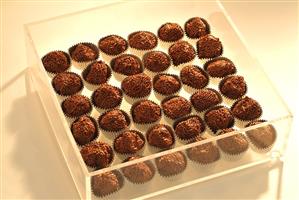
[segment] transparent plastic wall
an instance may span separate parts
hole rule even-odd
[[[96,199],[101,197],[93,195],[91,184],[94,176],[113,170],[117,170],[122,184],[117,191],[107,197],[115,199],[146,197],[173,190],[232,172],[270,161],[281,157],[286,147],[292,116],[279,95],[275,90],[260,65],[250,54],[241,39],[237,29],[232,23],[230,18],[219,2],[134,2],[116,3],[80,12],[26,25],[26,33],[28,37],[28,62],[32,76],[32,83],[39,95],[58,143],[82,199]],[[151,154],[146,150],[143,158],[125,163],[121,162],[123,157],[117,155],[111,167],[95,171],[86,166],[80,154],[80,149],[73,138],[69,128],[71,122],[65,118],[60,106],[62,99],[55,94],[51,85],[51,76],[45,71],[40,59],[47,53],[54,50],[63,50],[67,52],[69,47],[79,42],[90,42],[97,44],[98,39],[111,34],[117,34],[125,38],[132,32],[140,30],[147,30],[156,33],[159,26],[167,22],[176,22],[183,26],[188,19],[195,16],[204,17],[210,25],[212,34],[219,37],[224,46],[223,56],[227,57],[235,63],[239,75],[245,76],[248,87],[247,95],[257,100],[263,107],[263,118],[269,121],[256,126],[274,125],[276,132],[276,139],[273,147],[267,151],[256,150],[251,143],[248,150],[238,156],[229,156],[219,149],[219,160],[208,165],[202,165],[190,160],[186,153],[187,149],[205,143],[212,142],[217,146],[217,140],[238,133],[232,133],[216,136],[206,132],[208,139],[203,141],[191,144],[179,143],[173,150]],[[166,178],[160,175],[155,162],[159,156],[164,156],[175,151],[181,151],[186,159],[186,169],[181,173]],[[123,176],[123,167],[150,160],[154,174],[151,180],[142,184],[131,183],[128,178]],[[244,134],[247,130],[257,128],[251,127],[244,129],[244,123],[237,121],[236,125],[238,132]],[[210,86],[216,89],[220,80],[210,79]],[[188,99],[191,92],[183,89],[180,94]],[[160,45],[157,49],[167,52],[168,45]],[[124,100],[121,108],[128,109],[129,101]],[[169,72],[175,74],[179,73],[179,68],[172,68]],[[110,83],[117,86],[121,83],[112,78]],[[109,63],[110,59],[101,54],[100,58]],[[71,66],[71,70],[80,74],[81,70]],[[84,88],[85,95],[90,96],[92,91]],[[205,61],[197,60],[195,64],[202,66]],[[92,112],[93,117],[97,118],[102,113]],[[230,106],[232,102],[224,100],[225,105]],[[194,45],[196,41],[184,38]],[[133,125],[131,129],[139,129]],[[167,122],[162,119],[162,123]]]

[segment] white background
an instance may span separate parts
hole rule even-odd
[[[1,199],[78,199],[78,195],[62,156],[52,135],[52,131],[37,96],[26,93],[25,83],[26,79],[26,55],[23,24],[104,4],[103,2],[93,1],[47,1],[43,2],[31,1],[3,1],[1,9],[2,22],[1,31],[1,113],[1,161],[1,182]],[[225,7],[247,42],[251,52],[260,62],[294,114],[298,103],[298,65],[297,60],[298,54],[297,50],[298,44],[298,7],[297,2],[266,2],[248,1],[244,3],[230,2],[223,2]],[[298,119],[295,115],[294,124],[290,137],[284,164],[276,164],[271,167],[267,165],[258,167],[233,174],[204,183],[198,184],[156,197],[162,199],[249,199],[299,199],[298,190],[299,167],[298,162],[299,131],[297,123]]]

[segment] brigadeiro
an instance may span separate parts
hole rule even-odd
[[[115,132],[120,131],[127,128],[128,127],[130,123],[130,119],[128,115],[123,111],[119,109],[113,109],[104,113],[100,116],[98,120],[100,128],[104,129],[103,130]]]
[[[57,94],[65,96],[72,95],[80,91],[83,87],[83,83],[80,76],[75,73],[71,72],[64,72],[57,74],[52,80],[52,85]]]
[[[93,176],[92,175],[91,182],[91,189],[94,195],[101,197],[108,195],[117,191],[122,188],[123,184],[123,178],[119,171],[113,170],[114,171],[110,171]]]
[[[141,162],[122,168],[122,172],[123,174],[130,182],[140,184],[150,181],[154,176],[155,174],[155,170],[153,165],[152,162],[148,161],[144,161],[146,162]],[[128,157],[128,158],[123,161],[126,162],[134,160],[141,158],[141,156],[131,156],[133,157]]]
[[[276,131],[273,125],[269,124],[270,125],[265,125],[261,127],[246,131],[246,134],[249,139],[253,145],[259,149],[266,149],[272,146],[274,143],[276,139],[277,135]],[[247,124],[246,127],[248,127],[256,125],[267,121],[265,120],[256,120]]]
[[[186,168],[187,164],[187,161],[185,155],[181,152],[180,151],[178,152],[172,153],[159,157],[155,159],[156,166],[160,175],[163,176],[171,176],[176,175],[183,172]]]
[[[223,51],[223,49],[221,41],[217,38],[209,34],[201,37],[200,37],[196,44],[197,46],[197,53],[199,58],[213,58],[221,55]]]
[[[158,74],[154,76],[153,81],[153,87],[155,91],[163,95],[170,95],[175,93],[179,91],[181,87],[181,82],[178,76],[177,75],[167,74]]]
[[[217,140],[217,144],[223,152],[224,152],[231,155],[235,155],[240,154],[244,152],[248,149],[249,145],[248,142],[243,134],[239,133],[239,134],[234,135],[224,138]],[[236,130],[232,129],[234,128],[227,128],[229,129],[224,129],[219,132],[219,135],[225,134]]]
[[[236,75],[232,75],[234,76],[230,76],[226,77],[220,82],[219,87],[219,91],[226,97],[232,99],[237,99],[241,97],[246,94],[247,88],[246,81],[245,83],[244,77]]]
[[[134,75],[130,76],[129,76],[124,79],[121,84],[121,87],[125,94],[133,98],[139,98],[147,96],[150,94],[152,87],[152,85],[151,78],[147,75],[143,73],[142,73]]]
[[[235,117],[236,117],[241,120],[247,121],[248,120],[253,120],[259,118],[262,114],[262,109],[259,103],[255,100],[249,97],[245,97],[237,101],[232,105],[231,110]]]
[[[141,60],[136,56],[131,54],[124,54],[112,59],[110,64],[113,71],[114,71],[121,74],[129,76],[130,75],[138,74],[143,72],[143,68]]]
[[[175,142],[174,133],[171,127],[167,125],[161,124],[157,124],[148,129],[148,130],[146,134],[147,140],[149,144],[149,145],[162,149],[167,149],[171,147]]]
[[[191,113],[191,103],[186,99],[182,97],[178,96],[172,96],[174,97],[169,97],[164,99],[161,104],[162,106],[163,111],[167,117],[171,118],[172,119],[176,119],[184,116]]]
[[[168,51],[171,58],[175,66],[191,61],[195,58],[196,54],[196,52],[192,45],[186,41],[179,41],[177,42],[176,42],[172,45],[170,47]]]
[[[156,47],[158,43],[158,40],[156,36],[152,33],[148,31],[139,31],[132,33],[128,36],[128,40],[130,47],[140,50],[148,50],[152,49]]]
[[[203,67],[211,77],[215,77],[220,78],[224,77],[228,75],[235,74],[237,70],[233,62],[227,58],[223,57],[219,57],[215,58],[206,62]]]
[[[42,58],[42,62],[47,72],[54,73],[58,73],[66,71],[70,66],[70,64],[71,64],[69,55],[65,52],[61,51],[54,51],[47,54]]]
[[[90,142],[95,139],[98,135],[98,130],[96,121],[92,117],[88,116],[85,115],[80,117],[73,122],[71,126],[71,131],[74,138],[78,145],[84,145]]]
[[[209,164],[214,162],[220,159],[220,153],[218,147],[212,142],[209,142],[187,149],[187,155],[189,159],[196,162],[200,164]],[[197,136],[192,142],[196,142],[205,140],[206,138],[201,136]]]
[[[94,105],[95,106],[102,109],[110,109],[116,107],[120,105],[122,101],[122,92],[120,88],[119,88],[106,83],[101,85],[93,92],[92,97],[92,101]]]
[[[200,66],[193,65],[184,66],[180,73],[180,76],[182,83],[196,89],[200,89],[205,87],[207,86],[209,82],[209,78],[206,72],[199,67]]]
[[[69,47],[69,52],[71,56],[72,59],[77,62],[85,62],[92,61],[96,60],[99,56],[99,52],[97,47],[94,44],[90,43],[80,43],[75,45],[70,48]]]
[[[92,142],[83,146],[80,152],[84,161],[88,166],[96,168],[104,168],[109,166],[113,159],[113,150],[111,146],[106,143],[102,142]]]
[[[205,113],[204,118],[204,119],[206,123],[213,132],[215,133],[220,129],[224,129],[232,127],[234,124],[234,117],[230,110],[227,108],[223,106],[217,106],[210,109]]]
[[[180,119],[175,122],[173,126],[175,131],[175,133],[177,136],[179,138],[183,140],[188,140],[193,138],[197,136],[202,133],[205,129],[205,126],[202,119],[198,116],[194,115],[186,117]]]
[[[162,112],[160,106],[153,102],[149,100],[141,100],[132,105],[131,112],[132,117],[134,122],[136,123],[140,123],[144,124],[149,123],[153,123],[157,121],[161,118]]]
[[[185,23],[184,29],[185,28],[186,35],[190,38],[195,39],[208,34],[210,33],[210,29],[209,25],[205,19],[198,17],[194,17],[190,19]]]
[[[158,30],[158,37],[163,41],[168,42],[172,42],[180,40],[184,36],[184,32],[180,25],[176,23],[164,23]]]
[[[112,56],[118,55],[122,53],[128,49],[128,44],[126,40],[120,36],[116,35],[109,35],[99,40],[98,45],[100,50],[105,53]]]
[[[153,72],[161,72],[166,70],[171,64],[171,58],[165,53],[161,51],[153,51],[146,53],[143,57],[143,63],[145,68]]]
[[[197,91],[193,94],[192,95],[190,99],[191,102],[196,111],[201,112],[206,110],[221,103],[222,102],[222,98],[220,94],[216,90],[209,88],[204,88]]]
[[[111,75],[111,70],[107,64],[103,61],[97,61],[90,64],[83,70],[82,75],[85,81],[89,82],[88,83],[97,85],[102,84],[107,82]]]
[[[126,130],[116,137],[114,141],[114,149],[117,153],[124,154],[133,154],[137,152],[143,148],[145,144],[145,139],[143,135],[139,131],[131,130]]]
[[[61,106],[64,113],[67,117],[78,117],[85,114],[89,113],[92,109],[92,106],[90,100],[86,97],[82,95],[72,95],[63,101]]]

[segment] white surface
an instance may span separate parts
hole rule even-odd
[[[59,198],[76,199],[78,195],[56,143],[51,136],[51,130],[36,94],[26,93],[26,63],[26,55],[24,39],[23,24],[30,22],[79,10],[101,4],[101,2],[47,2],[43,3],[35,2],[5,2],[2,9],[3,23],[2,29],[3,37],[1,43],[3,49],[2,54],[3,59],[1,67],[2,84],[1,89],[2,106],[1,115],[1,130],[3,145],[1,152],[3,160],[2,167],[2,198],[25,199],[55,199]],[[298,88],[298,74],[296,57],[298,25],[297,20],[297,8],[296,3],[258,3],[223,3],[247,41],[252,52],[265,68],[292,110],[296,108],[296,100],[293,92],[285,88]],[[298,182],[298,152],[298,127],[293,127],[285,162],[283,168],[279,164],[270,168],[263,166],[234,174],[173,192],[157,197],[161,199],[171,198],[216,199],[222,198],[231,199],[275,199],[279,198],[288,199],[299,199],[297,188]],[[279,183],[279,171],[283,171],[282,179]]]

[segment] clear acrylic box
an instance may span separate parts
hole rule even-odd
[[[145,198],[150,197],[211,179],[254,166],[282,158],[286,148],[290,127],[292,120],[292,115],[283,101],[267,77],[259,63],[251,56],[238,30],[219,1],[199,2],[187,2],[183,1],[173,2],[143,2],[129,1],[110,4],[80,12],[66,15],[25,25],[27,39],[28,67],[30,65],[31,81],[39,96],[58,143],[79,193],[82,199],[102,199],[92,194],[91,179],[96,175],[114,170],[122,172],[122,168],[131,166],[137,163],[151,161],[155,169],[155,174],[151,181],[141,184],[133,184],[124,177],[121,189],[103,198],[120,199]],[[106,35],[117,34],[126,38],[129,33],[140,30],[148,30],[155,33],[161,24],[168,22],[178,22],[182,27],[188,19],[195,16],[199,16],[205,18],[211,26],[211,33],[220,39],[224,46],[224,56],[232,60],[235,64],[239,74],[244,76],[249,87],[247,95],[257,100],[263,107],[263,118],[269,121],[245,129],[242,123],[236,125],[239,130],[224,135],[216,136],[207,133],[208,139],[187,145],[179,142],[173,149],[152,154],[146,150],[142,158],[125,163],[121,162],[122,157],[117,157],[110,167],[95,171],[88,168],[81,157],[80,150],[75,141],[69,128],[70,123],[65,117],[60,106],[61,99],[57,97],[51,85],[51,78],[42,65],[41,58],[47,53],[54,50],[66,50],[71,46],[79,42],[90,42],[97,44],[98,40]],[[270,124],[275,127],[277,134],[276,141],[271,149],[263,152],[255,149],[251,144],[247,151],[240,156],[228,156],[220,150],[220,158],[217,162],[207,165],[200,165],[187,158],[187,167],[182,173],[169,177],[160,176],[155,165],[155,159],[180,150],[185,156],[188,149],[210,142],[216,144],[218,140],[240,133],[245,133],[246,131],[269,125]],[[217,87],[219,80],[211,80],[211,87]],[[180,94],[188,99],[190,94],[183,90]],[[197,59],[196,64],[202,66],[204,62]],[[90,96],[92,92],[84,88],[86,95]],[[100,114],[93,111],[92,115],[98,116]],[[123,107],[129,106],[129,102],[125,102]],[[160,47],[166,53],[168,48]],[[112,79],[115,85],[119,86],[119,83]],[[74,71],[79,72],[77,68],[71,67]],[[100,56],[100,59],[109,59],[107,58]],[[231,105],[229,101],[223,104]],[[194,41],[189,41],[194,45]],[[174,69],[173,73],[178,73]],[[108,138],[99,138],[104,140]]]

